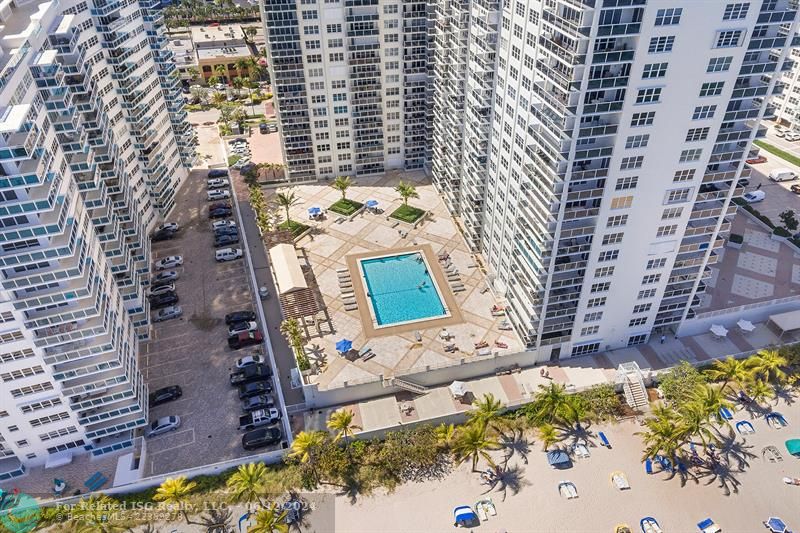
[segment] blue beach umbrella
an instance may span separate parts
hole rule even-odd
[[[365,204],[367,208],[374,208],[378,206],[379,204],[380,203],[376,200],[372,199],[368,200],[367,200]]]
[[[313,207],[308,208],[308,211],[309,215],[316,215],[321,213],[321,208],[317,206],[313,206]]]
[[[347,352],[351,350],[352,346],[352,341],[347,339],[341,339],[341,340],[337,342],[335,346],[337,351],[342,352]]]

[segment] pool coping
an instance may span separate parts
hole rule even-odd
[[[389,248],[378,251],[365,252],[346,256],[345,259],[351,278],[359,281],[353,284],[353,289],[364,334],[367,339],[395,335],[406,332],[453,325],[463,323],[464,319],[436,255],[429,244],[412,246],[397,248]],[[359,265],[360,260],[380,257],[390,255],[404,255],[416,252],[422,253],[428,265],[429,271],[449,315],[428,319],[420,319],[389,326],[375,327],[371,309],[371,303],[366,295],[366,286]]]

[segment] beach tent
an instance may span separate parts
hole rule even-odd
[[[567,453],[561,450],[552,450],[547,453],[547,457],[549,465],[554,468],[567,468],[571,466],[571,461]]]
[[[785,445],[789,454],[793,456],[800,457],[800,439],[790,439],[785,442]]]
[[[467,506],[459,506],[454,509],[454,526],[468,528],[480,525],[480,521],[478,517],[471,507]]]

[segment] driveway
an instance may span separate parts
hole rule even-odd
[[[228,382],[235,359],[247,354],[264,352],[261,347],[232,351],[227,346],[227,328],[224,322],[225,313],[237,310],[254,310],[245,259],[220,264],[214,260],[213,235],[207,213],[205,178],[207,169],[193,170],[178,195],[174,219],[182,228],[175,240],[153,243],[153,261],[168,255],[183,255],[184,261],[176,287],[183,313],[182,318],[153,325],[152,340],[142,345],[140,362],[142,371],[151,391],[170,385],[181,385],[184,394],[179,400],[154,407],[150,412],[151,419],[169,415],[180,415],[183,424],[177,431],[149,439],[145,475],[154,475],[254,454],[241,448],[242,432],[237,430],[240,403],[236,390]],[[272,448],[262,449],[258,453],[281,447],[277,445]]]

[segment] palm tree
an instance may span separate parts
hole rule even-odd
[[[256,523],[248,529],[248,533],[288,533],[289,527],[285,520],[287,511],[277,512],[273,505],[268,508],[259,510],[255,515]]]
[[[452,452],[458,465],[469,459],[472,461],[472,470],[476,471],[478,462],[482,457],[492,466],[496,465],[487,451],[499,449],[499,442],[487,436],[482,427],[475,425],[468,425],[462,427],[459,431],[452,447]]]
[[[701,443],[705,447],[711,442],[716,442],[718,438],[711,432],[711,419],[701,403],[691,401],[682,405],[678,413],[677,436],[679,445],[683,443],[679,441],[687,441],[696,436],[700,439]]]
[[[480,427],[484,434],[489,426],[498,431],[502,423],[502,413],[504,406],[502,402],[494,397],[491,393],[483,395],[481,399],[475,402],[476,409],[467,413],[467,417],[470,424]]]
[[[284,208],[286,213],[286,223],[288,229],[291,225],[290,212],[290,208],[296,205],[299,200],[293,191],[289,191],[285,192],[276,194],[276,202],[279,206]]]
[[[722,387],[718,388],[709,384],[705,384],[699,386],[693,395],[693,400],[689,403],[696,403],[708,417],[712,417],[720,423],[729,423],[722,416],[720,412],[723,408],[732,408],[733,404],[725,398],[722,392]]]
[[[547,386],[539,385],[539,389],[530,408],[532,411],[532,422],[537,423],[542,422],[551,423],[562,417],[565,411],[568,400],[568,396],[563,385],[551,381]]]
[[[775,395],[775,391],[773,387],[763,379],[754,379],[748,383],[745,388],[748,395],[756,406],[760,406],[762,403],[772,399]]]
[[[723,381],[720,391],[722,391],[732,382],[736,384],[741,388],[741,384],[745,381],[748,375],[748,370],[747,365],[744,361],[730,357],[723,360],[715,360],[711,368],[705,371],[706,375],[713,381]]]
[[[120,507],[120,503],[105,495],[101,495],[97,496],[93,495],[86,499],[82,499],[70,507],[68,511],[73,531],[80,532],[105,533],[111,533],[125,530],[114,517],[115,513],[110,512]]]
[[[354,435],[354,430],[358,430],[362,429],[360,426],[353,424],[354,414],[352,410],[344,409],[332,413],[327,423],[327,427],[331,430],[337,432],[334,442],[335,442],[342,438],[346,439]]]
[[[346,190],[352,186],[352,179],[348,176],[337,176],[333,182],[331,183],[331,187],[339,191],[342,196],[342,200],[346,199]]]
[[[289,344],[294,350],[296,354],[302,353],[303,347],[303,333],[298,320],[293,318],[291,319],[287,319],[282,322],[280,326],[280,330],[287,340]]]
[[[302,463],[313,463],[318,449],[325,443],[326,434],[321,431],[302,431],[296,435],[293,442],[288,456],[292,458],[296,458]]]
[[[783,368],[788,365],[788,360],[776,350],[761,350],[754,356],[747,360],[753,373],[757,377],[762,377],[768,381],[772,378],[779,382],[785,382],[787,375]]]
[[[250,511],[250,503],[257,502],[262,505],[260,495],[264,489],[266,479],[267,469],[263,462],[243,464],[239,466],[236,472],[229,477],[226,483],[227,487],[232,490],[231,501],[238,503],[243,501],[247,503],[247,510]]]
[[[213,70],[216,76],[220,78],[220,83],[224,83],[227,78],[228,73],[226,65],[219,64],[215,66],[214,65]]]
[[[643,439],[645,447],[644,455],[641,461],[650,458],[662,453],[672,458],[679,447],[679,440],[683,432],[676,425],[676,414],[671,410],[664,407],[658,407],[653,410],[654,416],[645,420],[646,431],[637,434],[641,435]]]
[[[248,58],[242,58],[237,59],[236,63],[235,63],[237,71],[239,77],[244,77],[244,73],[249,70],[248,69],[250,63]]]
[[[408,198],[419,198],[419,195],[416,190],[414,186],[406,183],[401,180],[395,188],[395,190],[400,196],[403,200],[404,205],[408,205]]]
[[[435,434],[438,446],[444,449],[448,449],[452,447],[453,443],[455,442],[456,432],[454,424],[445,424],[443,423],[435,428]]]
[[[539,438],[542,442],[543,446],[543,451],[547,451],[550,446],[558,442],[559,438],[555,427],[552,424],[546,423],[538,427],[538,432]]]
[[[198,77],[200,73],[198,69],[194,67],[190,67],[186,69],[186,71],[189,76],[190,81],[195,81]]]
[[[211,97],[212,103],[217,106],[222,105],[225,101],[225,95],[219,92],[214,92]],[[222,112],[225,108],[222,108],[221,111]]]
[[[181,512],[188,525],[189,521],[185,506],[189,495],[197,485],[195,482],[189,482],[185,476],[175,478],[167,478],[158,488],[152,499],[170,505],[175,505],[179,506]]]
[[[587,420],[592,416],[586,401],[581,396],[575,395],[567,395],[562,409],[561,418],[566,422],[580,429],[582,421]]]

